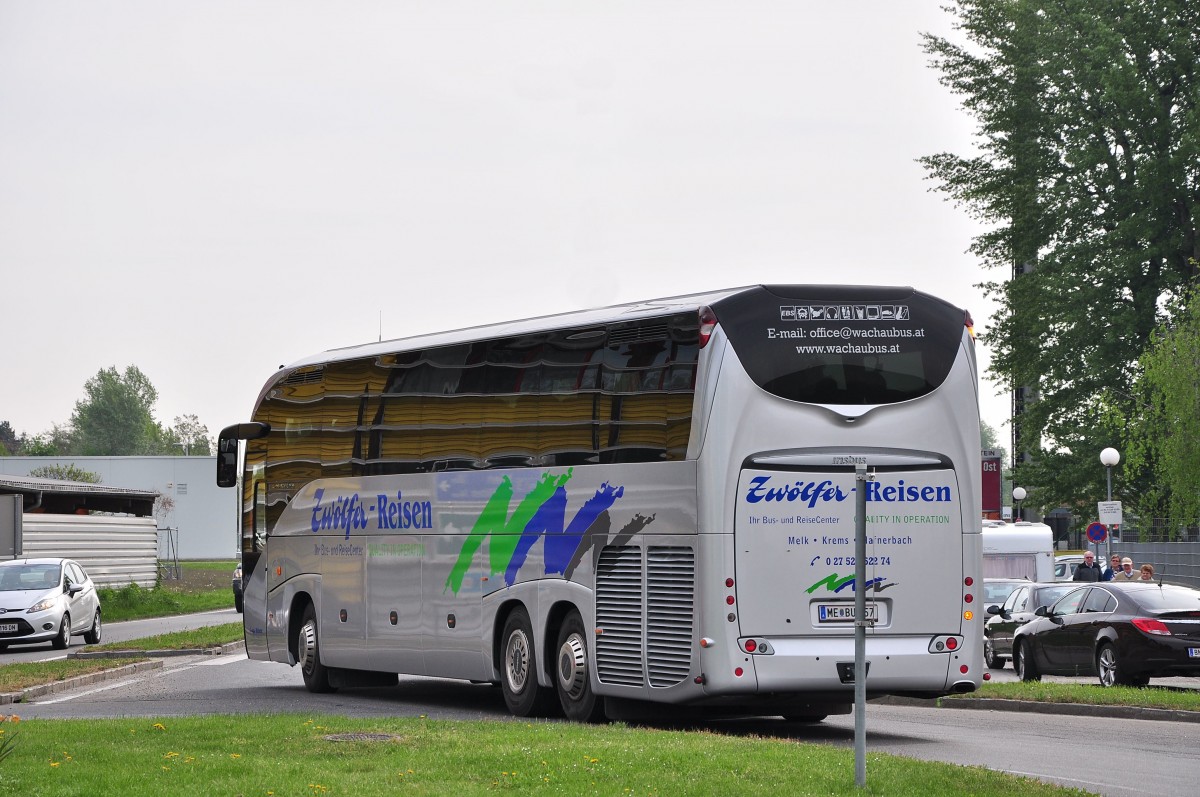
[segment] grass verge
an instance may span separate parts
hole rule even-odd
[[[219,646],[232,642],[241,642],[244,638],[242,623],[230,623],[152,636],[121,642],[114,642],[87,646],[83,649],[88,653],[121,650],[170,650],[205,649]]]
[[[62,659],[49,662],[33,662],[8,664],[0,666],[0,693],[8,693],[19,692],[27,688],[60,682],[73,677],[87,675],[124,666],[147,659],[143,657],[127,658],[116,659]]]
[[[1004,699],[1056,703],[1070,703],[1112,706],[1124,706],[1192,711],[1200,711],[1200,690],[1162,686],[1151,686],[1143,688],[1127,687],[1105,687],[1092,683],[1085,684],[1058,682],[989,682],[984,684],[979,692],[961,697],[972,698]],[[956,696],[942,699],[948,701],[961,698]]]
[[[132,583],[119,588],[101,587],[98,591],[105,623],[208,611],[227,608],[234,604],[231,584],[234,562],[185,561],[180,563],[179,578],[164,579],[157,587],[144,588]]]
[[[91,794],[154,795],[185,793],[256,795],[376,795],[593,794],[622,796],[760,793],[799,795],[1008,795],[1081,795],[1085,793],[980,768],[925,762],[882,754],[867,754],[867,789],[855,788],[853,751],[775,739],[727,737],[720,734],[634,728],[622,725],[574,725],[562,723],[483,721],[456,722],[415,719],[357,719],[293,715],[190,718],[94,720],[31,720],[18,723],[19,737],[0,770],[0,794],[77,795],[83,783]]]

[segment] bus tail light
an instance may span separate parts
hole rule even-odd
[[[928,649],[930,653],[947,653],[958,649],[963,644],[963,637],[954,635],[941,635],[933,638],[931,641]]]
[[[704,348],[708,342],[717,325],[717,319],[715,314],[710,307],[704,306],[699,309],[699,344],[700,348]]]

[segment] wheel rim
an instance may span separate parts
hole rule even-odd
[[[560,649],[558,657],[558,676],[559,684],[565,694],[572,700],[577,700],[584,694],[587,683],[587,670],[586,649],[580,635],[572,632],[563,643]]]
[[[985,660],[989,667],[993,666],[994,658],[994,651],[991,639],[985,639],[984,650]]]
[[[317,641],[317,632],[315,622],[310,620],[303,625],[299,632],[298,657],[303,673],[310,676],[315,668],[316,660],[315,652]]]
[[[101,631],[101,618],[98,612],[94,619],[93,628],[92,630],[93,636],[98,637]]]
[[[1023,679],[1025,675],[1025,653],[1024,646],[1019,646],[1014,649],[1013,656],[1014,669],[1019,677]]]
[[[1112,686],[1116,681],[1117,663],[1115,653],[1111,647],[1106,646],[1099,652],[1099,678],[1103,686]]]
[[[530,665],[530,647],[528,638],[523,631],[517,630],[509,636],[505,654],[505,676],[511,691],[515,694],[521,693],[525,688],[529,677]]]

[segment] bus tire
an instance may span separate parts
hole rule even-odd
[[[591,687],[591,659],[588,648],[586,631],[578,611],[572,610],[566,617],[559,631],[555,672],[555,680],[557,695],[565,716],[571,721],[585,723],[598,722],[603,716],[603,699],[595,695]]]
[[[547,715],[553,696],[551,690],[538,686],[536,649],[532,627],[527,611],[520,605],[512,610],[505,622],[501,638],[500,681],[505,702],[510,712],[517,717],[542,716]]]
[[[313,693],[328,693],[337,691],[330,683],[328,669],[320,662],[320,648],[314,607],[309,603],[305,608],[301,623],[297,629],[296,654],[306,688]]]

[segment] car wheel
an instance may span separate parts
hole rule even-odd
[[[517,607],[510,614],[505,623],[502,635],[500,670],[502,692],[508,709],[514,716],[541,716],[547,714],[552,701],[553,692],[538,685],[536,666],[536,650],[531,623],[525,608]]]
[[[1149,677],[1129,675],[1125,670],[1114,645],[1110,643],[1103,643],[1097,652],[1096,657],[1096,666],[1099,679],[1101,685],[1107,687],[1118,685],[1141,687],[1149,684]]]
[[[1003,669],[1005,662],[1003,658],[996,656],[993,642],[991,638],[985,638],[984,649],[985,662],[988,668],[993,669]]]
[[[556,667],[556,688],[560,704],[567,718],[576,722],[596,722],[603,717],[603,701],[592,690],[590,682],[590,663],[586,635],[581,617],[577,611],[572,611],[566,618],[558,634],[558,649]]]
[[[1013,648],[1013,663],[1017,676],[1023,681],[1040,681],[1040,675],[1030,653],[1028,642],[1016,642]]]
[[[236,595],[234,603],[235,609],[237,613],[243,613],[244,609],[243,595]]]
[[[69,647],[71,635],[70,632],[70,615],[64,614],[57,634],[52,641],[53,648],[60,650],[65,649]]]
[[[318,633],[314,607],[309,603],[305,608],[300,626],[297,631],[296,646],[296,656],[300,666],[306,688],[312,693],[326,693],[335,692],[337,688],[330,685],[328,669],[321,663]]]
[[[102,623],[100,610],[97,610],[94,616],[93,623],[90,629],[84,635],[84,639],[87,644],[91,645],[100,644],[102,635]]]

